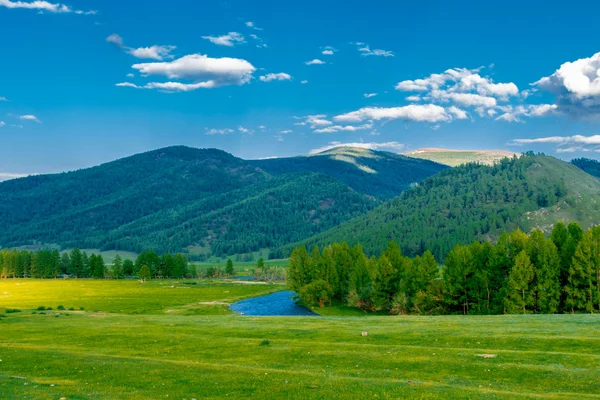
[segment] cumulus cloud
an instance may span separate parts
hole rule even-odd
[[[165,85],[177,91],[186,91],[181,89],[186,88],[194,90],[200,88],[211,88],[228,85],[241,85],[249,82],[256,68],[246,60],[233,58],[211,58],[206,55],[191,54],[172,61],[134,64],[132,68],[137,69],[143,76],[161,75],[171,79],[185,79],[194,80],[195,82],[187,84],[177,82],[155,83],[150,83],[140,88],[157,89],[165,89]],[[117,86],[140,87],[129,83],[124,83]]]
[[[325,133],[348,132],[356,132],[356,131],[372,129],[373,126],[371,122],[366,124],[356,126],[352,125],[345,125],[347,126],[339,125],[334,125],[314,130],[314,133]]]
[[[113,44],[127,53],[139,59],[152,59],[160,61],[164,60],[166,58],[174,58],[170,53],[177,48],[174,46],[155,45],[148,47],[132,48],[124,45],[124,39],[119,35],[114,33],[105,38],[106,42]]]
[[[221,36],[202,36],[202,38],[208,40],[214,44],[223,46],[232,47],[236,44],[240,44],[245,43],[244,36],[239,33],[235,32],[230,32],[226,34]]]
[[[254,131],[250,129],[248,129],[242,126],[238,126],[237,130],[242,133],[245,133],[251,135],[255,132]]]
[[[467,112],[457,107],[453,106],[450,107],[446,110],[451,114],[457,119],[467,119],[468,117]]]
[[[390,120],[399,119],[408,121],[423,122],[428,122],[432,123],[439,122],[452,121],[452,116],[442,107],[431,103],[426,105],[410,105],[406,106],[385,108],[381,107],[367,107],[345,114],[334,117],[334,121],[345,122],[361,122],[367,120],[380,120],[385,119]]]
[[[600,135],[585,136],[581,135],[575,135],[573,136],[557,136],[543,137],[528,139],[515,139],[508,144],[513,145],[542,144],[552,144],[557,145],[555,149],[557,153],[564,153],[578,151],[591,151],[600,152]]]
[[[369,45],[364,45],[364,43],[359,42],[355,44],[359,47],[358,50],[362,56],[374,56],[393,57],[395,56],[393,52],[391,51],[379,49],[370,49]]]
[[[513,122],[522,122],[521,117],[541,117],[557,113],[558,106],[554,104],[540,104],[536,105],[502,106],[498,108],[504,113],[495,119],[498,121]],[[488,110],[488,114],[492,117],[495,113],[495,110]]]
[[[312,129],[321,128],[319,127],[329,126],[333,124],[330,120],[326,119],[328,115],[322,114],[315,115],[310,115],[303,117],[293,117],[296,119],[302,120],[304,121],[294,124],[300,126],[304,126],[309,125]]]
[[[165,92],[188,92],[193,91],[199,89],[207,89],[214,88],[216,85],[215,81],[211,80],[207,81],[190,84],[183,83],[177,82],[151,82],[141,86],[128,82],[119,83],[114,86],[121,87],[129,87],[137,89],[154,89]]]
[[[299,83],[303,84],[303,85],[308,83],[308,80],[303,80]]]
[[[315,59],[305,62],[306,65],[320,65],[327,64],[323,61],[318,59]]]
[[[211,128],[213,129],[208,129],[205,131],[205,135],[224,135],[229,134],[234,132],[234,130],[226,128],[224,129],[219,129]]]
[[[332,55],[335,53],[331,50],[323,50],[322,53],[324,55]]]
[[[29,121],[33,121],[38,123],[42,123],[41,122],[35,115],[23,115],[19,117],[20,120]]]
[[[339,147],[352,147],[365,149],[372,150],[390,150],[395,152],[399,152],[405,148],[405,145],[397,142],[390,142],[380,143],[370,142],[372,143],[364,142],[345,143],[334,141],[336,142],[331,142],[327,145],[310,151],[310,154],[316,154],[333,149]]]
[[[275,80],[279,81],[290,80],[292,79],[291,75],[282,72],[280,73],[270,73],[266,75],[260,77],[259,79],[264,82],[270,82]]]
[[[53,3],[46,1],[40,1],[40,0],[28,2],[22,1],[0,0],[0,7],[4,7],[12,9],[28,9],[41,11],[45,11],[53,13],[73,13],[79,15],[95,15],[97,12],[93,10],[87,11],[77,10],[67,5],[58,3]]]
[[[578,118],[600,117],[600,52],[588,58],[584,58],[571,62],[567,62],[561,65],[552,75],[543,78],[532,84],[536,87],[555,96],[558,111],[569,115]]]
[[[257,27],[255,23],[251,21],[244,22],[247,27],[255,30],[259,30],[260,31],[264,29]]]
[[[497,107],[499,101],[507,102],[512,97],[517,97],[520,93],[518,88],[513,82],[501,83],[493,82],[491,78],[480,75],[480,69],[453,68],[441,73],[432,74],[425,78],[412,80],[405,80],[398,83],[395,88],[399,91],[410,92],[418,92],[422,94],[407,97],[408,101],[414,102],[424,100],[436,103],[452,103],[459,106],[476,108],[477,113],[482,116],[489,116],[486,111]]]
[[[371,98],[377,96],[377,93],[366,93],[362,96],[364,96],[364,98]]]

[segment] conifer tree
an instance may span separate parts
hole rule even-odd
[[[574,254],[569,270],[569,274],[565,290],[566,294],[565,307],[568,311],[572,312],[583,311],[591,313],[595,311],[594,300],[596,289],[594,282],[594,278],[596,270],[596,263],[594,259],[594,243],[591,231],[587,231],[579,242]]]
[[[529,312],[533,302],[531,290],[531,283],[534,278],[534,268],[526,251],[522,250],[515,258],[515,264],[510,272],[508,282],[508,292],[505,300],[507,313],[520,313],[524,314]]]
[[[233,262],[231,259],[228,259],[226,263],[225,273],[226,275],[231,277],[235,275],[235,272]]]

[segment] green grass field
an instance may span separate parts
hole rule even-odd
[[[197,285],[183,285],[191,282],[79,281],[0,280],[0,305],[7,308],[21,308],[21,313],[11,313],[0,319],[0,399],[187,399],[216,398],[357,399],[436,398],[461,399],[484,398],[542,398],[565,399],[600,398],[600,317],[595,315],[548,315],[473,317],[444,317],[368,316],[343,312],[344,316],[299,317],[241,317],[217,306],[243,298],[282,289],[282,285],[250,285],[197,281]],[[59,304],[69,307],[84,307],[86,311],[56,311]],[[54,307],[44,314],[31,314],[37,306]],[[481,354],[493,354],[494,358],[482,358]],[[323,313],[336,313],[334,308]]]

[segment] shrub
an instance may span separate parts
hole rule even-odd
[[[301,288],[300,292],[300,296],[305,302],[311,306],[315,306],[324,307],[326,302],[331,302],[331,298],[333,295],[333,289],[330,284],[323,280],[316,280],[305,286]]]
[[[270,345],[270,341],[266,339],[263,339],[260,343],[259,345],[261,346],[265,346]]]
[[[65,307],[62,305],[58,305],[57,308],[57,310],[65,310]]]
[[[53,309],[51,307],[47,307],[46,309],[47,311],[51,311]]]
[[[6,309],[6,311],[4,311],[8,314],[13,313],[17,313],[22,311],[18,309]]]
[[[40,306],[36,309],[39,311],[44,311],[46,308],[44,306]]]
[[[75,310],[74,307],[70,307],[68,310],[70,311],[74,311]]]
[[[82,311],[84,311],[84,307],[82,307],[78,308]]]
[[[37,314],[37,311],[32,311],[31,314]]]

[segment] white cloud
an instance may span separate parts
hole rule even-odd
[[[567,62],[561,65],[552,75],[543,78],[533,84],[538,88],[549,93],[553,94],[556,98],[557,111],[579,118],[596,117],[600,117],[600,52],[588,58],[584,58],[571,62]]]
[[[227,129],[217,129],[213,128],[211,129],[207,129],[205,133],[205,135],[224,135],[229,134],[234,132],[234,130],[226,128]]]
[[[293,131],[291,130],[283,130],[279,132],[281,133],[279,134],[286,134],[293,133]]]
[[[457,107],[453,106],[450,107],[446,110],[451,114],[457,119],[467,119],[468,117],[467,113],[463,110]]]
[[[510,106],[512,105],[498,107],[499,109],[505,113],[496,118],[497,121],[516,122],[522,122],[521,117],[541,117],[553,114],[557,112],[557,105],[551,104],[540,104],[536,105],[526,105]],[[488,115],[492,116],[495,114],[490,114],[488,109]]]
[[[237,130],[242,133],[245,133],[251,135],[255,132],[254,131],[250,129],[248,129],[242,126],[238,126]]]
[[[241,85],[249,82],[256,68],[246,60],[233,58],[209,58],[208,56],[199,54],[191,54],[172,61],[135,64],[131,67],[137,70],[145,76],[152,75],[163,75],[170,79],[188,79],[202,81],[193,83],[197,88],[202,87],[209,88],[230,85]]]
[[[248,28],[249,28],[257,30],[263,30],[263,29],[256,26],[254,22],[250,21],[245,22],[245,24]]]
[[[327,64],[323,61],[318,59],[313,59],[313,60],[305,62],[306,65],[320,65]]]
[[[366,130],[374,128],[372,123],[371,123],[356,126],[350,125],[343,126],[341,125],[335,125],[322,128],[314,130],[314,133],[324,133],[347,132],[355,132],[361,130]]]
[[[382,108],[370,107],[362,108],[356,111],[334,117],[334,120],[342,122],[361,122],[365,120],[376,120],[389,119],[387,120],[399,119],[418,122],[442,122],[452,120],[452,116],[441,106],[430,104],[425,105],[411,105],[400,107]]]
[[[422,100],[420,96],[414,95],[406,97],[406,100],[410,102],[418,102]]]
[[[330,142],[329,144],[323,147],[311,150],[309,154],[316,154],[333,149],[339,147],[350,147],[366,149],[371,150],[390,150],[395,152],[399,152],[405,148],[405,145],[397,142],[393,142],[377,143],[373,142],[369,143],[361,142],[348,143],[336,142]]]
[[[165,58],[173,58],[170,54],[177,46],[166,46],[152,45],[154,46],[134,49],[129,49],[128,53],[132,55],[137,58],[144,59],[153,59],[161,61]]]
[[[430,92],[430,97],[435,100],[444,101],[449,101],[467,107],[482,107],[491,108],[497,106],[497,100],[493,97],[483,96],[479,94],[450,92],[441,90],[434,90]]]
[[[213,43],[217,45],[232,47],[236,44],[240,44],[245,43],[244,36],[239,33],[235,32],[230,32],[224,35],[215,37],[216,36],[202,36],[202,38],[208,40]]]
[[[324,55],[332,55],[335,53],[331,50],[323,50],[322,53]]]
[[[395,56],[392,51],[377,49],[371,50],[368,44],[363,46],[365,47],[359,47],[364,45],[363,44],[364,43],[359,42],[355,44],[359,46],[358,52],[359,51],[360,52],[362,56],[374,56],[393,57]]]
[[[199,89],[208,89],[216,87],[215,81],[210,80],[208,81],[200,82],[192,84],[188,84],[177,82],[151,82],[141,86],[128,82],[119,83],[114,86],[121,87],[129,87],[137,89],[154,89],[159,90],[165,92],[186,92],[193,91]]]
[[[160,61],[166,58],[174,58],[170,53],[177,48],[175,46],[154,45],[149,47],[131,48],[124,45],[124,40],[119,34],[114,33],[105,38],[106,42],[110,43],[118,47],[127,53],[141,59],[152,59]]]
[[[303,84],[303,85],[308,83],[308,80],[303,80],[299,83]]]
[[[257,48],[266,48],[267,46],[263,41],[263,39],[258,36],[259,35],[253,34],[248,35],[253,39],[258,42],[256,45]]]
[[[377,96],[377,93],[366,93],[362,96],[364,96],[364,98],[371,98]]]
[[[581,135],[576,135],[572,136],[557,136],[543,137],[528,139],[514,139],[509,145],[545,144],[554,144],[558,146],[554,149],[559,153],[567,153],[577,151],[593,151],[600,152],[600,135],[585,136]]]
[[[122,47],[124,46],[124,42],[123,38],[119,35],[115,33],[114,33],[105,38],[106,42],[116,45],[118,47]]]
[[[130,78],[134,78],[136,76],[132,73],[128,73],[126,76]]]
[[[283,136],[279,135],[275,135],[274,138],[276,138],[278,142],[283,142],[284,140]]]
[[[281,72],[282,73],[270,73],[266,75],[260,77],[259,79],[264,82],[268,82],[276,80],[279,81],[290,80],[293,78],[289,74]]]
[[[305,121],[295,124],[301,126],[309,125],[313,129],[326,126],[332,125],[333,123],[327,119],[326,120],[327,115],[323,114],[319,114],[315,115],[309,115],[305,117],[293,117],[297,119],[302,119]]]
[[[42,1],[38,0],[29,2],[22,1],[0,0],[0,7],[4,7],[12,9],[28,9],[51,12],[52,13],[74,13],[80,15],[94,15],[98,12],[91,10],[89,11],[75,10],[69,6],[63,4],[57,3],[53,3],[46,1]]]
[[[0,127],[2,127],[6,125],[6,123],[2,121],[0,121]]]
[[[42,123],[41,122],[35,115],[23,115],[19,117],[20,120],[29,121],[33,121],[38,123]]]

